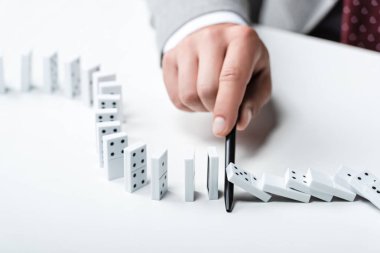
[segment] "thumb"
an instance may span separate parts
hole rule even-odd
[[[242,131],[245,130],[251,121],[253,117],[256,113],[254,113],[251,103],[244,102],[241,107],[239,115],[239,119],[237,125],[237,129],[238,131]]]

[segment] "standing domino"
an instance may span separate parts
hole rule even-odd
[[[207,164],[207,188],[208,192],[209,200],[217,200],[218,198],[218,181],[219,159],[216,148],[214,147],[208,147],[207,152],[208,157]]]
[[[51,93],[57,90],[58,90],[58,55],[59,54],[55,53],[43,59],[43,70],[44,84],[46,91]]]
[[[189,151],[185,156],[184,160],[185,168],[185,200],[186,202],[190,202],[194,201],[195,185],[194,181],[195,171],[195,160],[194,151]]]
[[[165,150],[159,154],[152,157],[151,159],[152,181],[152,199],[155,200],[159,200],[164,196],[168,189],[168,177],[167,173],[168,163],[168,154],[167,150]]]
[[[80,87],[81,83],[81,62],[79,57],[65,64],[65,75],[66,93],[69,97],[73,98],[80,95],[81,93]]]
[[[4,72],[3,57],[0,51],[0,94],[6,93],[7,91],[6,85],[5,82]]]
[[[125,190],[131,193],[141,188],[147,184],[147,149],[145,144],[141,143],[136,143],[124,149],[124,165],[125,185]]]
[[[82,87],[83,97],[86,104],[91,107],[93,106],[94,102],[93,90],[94,80],[95,73],[100,71],[101,69],[100,65],[97,65],[83,72],[82,83]]]
[[[121,124],[118,120],[113,122],[105,122],[97,123],[96,126],[96,133],[97,149],[99,156],[99,166],[103,168],[103,136],[107,135],[121,132]]]
[[[243,169],[238,168],[234,163],[230,163],[227,167],[226,169],[227,175],[228,180],[232,183],[253,195],[261,200],[265,202],[269,201],[271,197],[268,193],[264,192],[262,188],[263,187],[262,183],[256,176],[249,172]]]
[[[104,166],[106,170],[108,180],[116,179],[124,176],[124,150],[128,145],[128,137],[126,133],[121,132],[121,133],[112,134],[103,136],[103,148]]]
[[[97,98],[97,103],[96,108],[99,109],[104,109],[115,108],[119,109],[121,104],[121,96],[118,94],[110,95],[112,94],[99,94]]]
[[[26,52],[28,53],[23,53],[21,57],[21,88],[23,92],[27,92],[31,90],[32,88],[32,52],[30,51]]]
[[[316,189],[317,188],[311,187],[311,182],[312,180],[309,173],[304,173],[300,171],[293,169],[292,170],[288,169],[287,170],[285,176],[286,183],[286,187],[289,188],[308,194],[309,194],[315,197],[328,202],[332,200],[333,196],[332,194],[329,194]]]
[[[122,118],[123,114],[122,109],[122,104],[121,95],[119,94],[112,95],[108,94],[101,94],[97,96],[97,104],[96,108],[99,109],[110,109],[115,108],[118,110],[119,118]]]
[[[95,123],[111,121],[115,121],[119,120],[118,115],[119,117],[117,109],[98,109],[96,110],[95,111]]]
[[[114,74],[105,74],[101,72],[95,72],[93,75],[93,85],[92,96],[94,100],[94,105],[96,102],[96,100],[99,93],[99,84],[103,82],[114,81],[116,81],[116,75]]]
[[[266,192],[276,195],[291,199],[302,202],[307,203],[310,201],[310,195],[302,192],[291,189],[286,187],[286,183],[284,179],[280,177],[274,175],[264,174],[263,179],[262,177],[263,183],[263,190]]]
[[[98,98],[99,100],[99,96],[101,97],[105,97],[102,95],[119,95],[120,97],[119,110],[121,110],[122,110],[123,106],[122,86],[114,81],[105,81],[99,83],[99,93]],[[124,122],[125,121],[122,111],[120,111],[120,120]]]
[[[114,81],[107,81],[99,83],[99,94],[109,94],[114,95],[112,94],[117,94],[121,95],[122,93],[122,86]]]

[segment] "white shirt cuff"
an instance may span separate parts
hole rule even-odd
[[[217,24],[226,23],[232,23],[236,24],[247,25],[247,23],[242,17],[235,13],[230,11],[217,11],[219,12],[214,12],[203,15],[191,20],[186,23],[175,32],[171,36],[167,41],[164,46],[163,52],[166,52],[173,48],[182,40],[187,36],[192,33],[204,27]]]

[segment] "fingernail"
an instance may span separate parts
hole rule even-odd
[[[213,133],[216,135],[220,135],[223,131],[225,128],[225,121],[223,117],[217,117],[214,119],[213,126]]]

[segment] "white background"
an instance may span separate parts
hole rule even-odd
[[[149,15],[143,0],[86,1],[2,0],[0,4],[0,46],[5,58],[6,81],[13,90],[10,94],[0,97],[0,252],[203,252],[207,250],[221,252],[305,252],[379,252],[380,211],[361,198],[353,203],[336,200],[330,203],[314,200],[309,204],[302,204],[275,197],[273,202],[263,203],[243,192],[237,190],[235,210],[232,214],[225,213],[223,198],[208,202],[206,194],[206,147],[216,145],[223,165],[223,140],[211,136],[211,115],[178,112],[170,103],[163,85],[153,31],[149,25]],[[379,54],[293,34],[260,27],[259,31],[271,54],[274,89],[273,100],[263,111],[252,128],[238,136],[237,160],[240,165],[258,174],[266,172],[282,175],[287,167],[304,169],[311,167],[333,175],[342,163],[356,169],[366,168],[380,176],[379,144],[380,140],[380,87],[379,80],[380,58]],[[42,84],[42,55],[58,49],[61,64],[76,55],[80,55],[86,69],[100,62],[105,72],[117,72],[119,81],[124,85],[124,104],[127,120],[124,129],[129,135],[131,144],[138,140],[147,142],[150,154],[162,148],[169,148],[169,194],[161,201],[150,201],[150,185],[132,195],[124,192],[122,180],[108,182],[102,169],[98,168],[95,141],[93,113],[80,99],[70,100],[60,94],[48,95],[39,88],[28,94],[19,93],[20,52],[29,48],[34,49],[33,71],[36,87]],[[184,203],[184,171],[183,152],[189,148],[196,148],[196,202]],[[221,165],[219,184],[222,191],[223,177]]]

